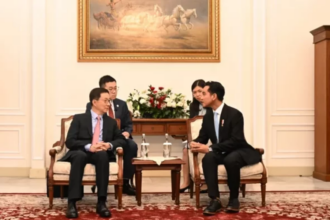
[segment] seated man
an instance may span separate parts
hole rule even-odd
[[[132,164],[132,158],[137,157],[137,149],[138,149],[137,145],[133,140],[131,134],[133,130],[132,122],[128,108],[126,102],[117,98],[117,93],[118,89],[116,81],[114,78],[108,75],[106,75],[100,78],[99,83],[100,88],[104,88],[108,90],[110,95],[110,99],[111,101],[109,111],[106,113],[112,118],[119,118],[121,122],[121,128],[122,134],[126,139],[126,144],[124,148],[123,147],[124,153],[123,159],[124,161],[123,168],[124,172],[123,176],[124,180],[123,193],[129,195],[136,195],[135,189],[130,185],[129,180],[132,179],[135,172],[135,168]],[[90,112],[91,105],[90,103],[87,103],[86,112]],[[93,192],[95,190],[92,188]]]
[[[102,217],[111,218],[111,214],[106,205],[107,193],[109,178],[109,162],[116,159],[114,153],[117,147],[125,147],[126,143],[124,138],[117,126],[116,120],[109,117],[105,114],[109,109],[109,95],[108,90],[101,88],[95,88],[90,93],[90,102],[92,103],[92,107],[90,111],[83,114],[79,114],[75,115],[70,126],[65,143],[69,150],[64,157],[59,160],[62,161],[66,161],[71,163],[71,167],[69,180],[68,201],[68,207],[65,215],[69,218],[77,218],[78,216],[76,206],[76,202],[82,198],[82,193],[81,188],[85,165],[89,163],[95,164],[96,176],[96,184],[98,188],[98,201],[96,209],[97,213]]]
[[[213,215],[221,211],[222,207],[220,200],[218,184],[218,165],[223,163],[226,168],[230,193],[229,201],[225,211],[230,212],[238,212],[240,206],[238,198],[240,182],[240,170],[243,166],[255,164],[261,161],[261,157],[260,153],[247,143],[244,136],[243,119],[242,113],[236,109],[226,105],[223,102],[225,91],[224,87],[218,82],[207,82],[202,92],[201,101],[203,107],[210,107],[203,118],[203,123],[198,137],[190,143],[192,152],[206,153],[202,161],[203,171],[208,189],[208,194],[211,199],[209,206],[204,209],[204,215]],[[210,139],[212,144],[209,148],[206,144]]]

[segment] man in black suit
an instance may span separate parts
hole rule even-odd
[[[210,107],[203,118],[202,128],[200,130],[199,136],[193,141],[190,144],[192,152],[206,153],[202,161],[203,171],[208,189],[208,194],[211,199],[209,206],[204,209],[204,215],[213,215],[222,210],[222,206],[220,200],[218,184],[218,165],[223,164],[226,168],[228,180],[228,184],[230,191],[230,196],[228,204],[226,208],[226,212],[238,212],[240,206],[238,198],[240,182],[240,170],[243,166],[255,164],[261,161],[261,154],[246,142],[244,134],[244,125],[242,113],[236,109],[226,105],[223,101],[225,90],[223,86],[218,82],[207,82],[203,89],[202,100],[203,107]],[[213,144],[210,146],[205,145],[210,139]]]
[[[135,170],[134,166],[132,164],[132,158],[137,157],[137,145],[132,138],[131,134],[133,130],[132,122],[131,118],[126,102],[117,98],[118,87],[115,79],[108,75],[106,75],[100,78],[99,83],[100,88],[104,88],[108,90],[110,95],[110,99],[111,101],[109,110],[107,113],[110,117],[115,118],[119,118],[121,122],[121,128],[122,134],[126,139],[126,145],[123,150],[124,150],[124,154],[123,158],[124,162],[123,167],[123,179],[124,177],[123,193],[130,195],[136,195],[135,189],[130,185],[129,180],[133,178]],[[90,111],[91,104],[87,102],[86,112]]]
[[[95,88],[90,93],[90,102],[92,103],[92,107],[90,111],[83,114],[79,114],[75,115],[70,126],[65,143],[69,150],[64,157],[59,160],[62,161],[66,161],[71,163],[71,167],[69,181],[68,204],[66,215],[69,218],[77,218],[78,216],[76,206],[76,202],[82,198],[82,194],[81,187],[84,170],[86,164],[91,163],[95,165],[96,175],[96,182],[98,189],[98,194],[97,213],[102,217],[108,218],[112,216],[106,205],[107,193],[109,178],[109,162],[116,159],[114,153],[117,147],[125,147],[126,144],[125,139],[120,130],[118,129],[116,121],[105,114],[109,108],[109,103],[110,99],[108,90],[101,88]]]

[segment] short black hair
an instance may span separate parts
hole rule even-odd
[[[95,88],[93,89],[92,89],[89,95],[89,97],[91,105],[93,105],[93,100],[99,100],[99,97],[100,99],[102,93],[109,93],[108,90],[107,90],[103,88]]]
[[[220,82],[213,81],[210,81],[206,82],[205,86],[209,86],[208,92],[209,90],[210,94],[216,94],[218,99],[218,100],[223,101],[223,98],[225,94],[225,89]]]
[[[101,77],[99,81],[99,86],[100,88],[104,87],[106,83],[111,82],[116,82],[115,78],[114,78],[109,75],[104,75],[106,76]]]

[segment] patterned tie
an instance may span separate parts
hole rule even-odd
[[[112,108],[112,102],[110,102],[109,112],[108,113],[109,117],[113,118],[114,120],[114,114]]]
[[[216,112],[214,112],[214,121],[215,131],[217,139],[218,144],[219,142],[219,124],[218,113]]]
[[[92,145],[94,145],[99,142],[100,130],[100,116],[97,116],[97,122],[95,127],[93,136]]]

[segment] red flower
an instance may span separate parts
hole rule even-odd
[[[150,86],[150,90],[153,91],[155,90],[155,87]]]
[[[159,87],[159,90],[163,90],[165,88],[163,87]]]
[[[158,93],[156,92],[158,91],[153,91],[154,94]]]
[[[149,103],[150,101],[151,106],[154,107],[154,98],[150,98]]]
[[[158,103],[157,106],[158,109],[161,109],[161,103]]]

